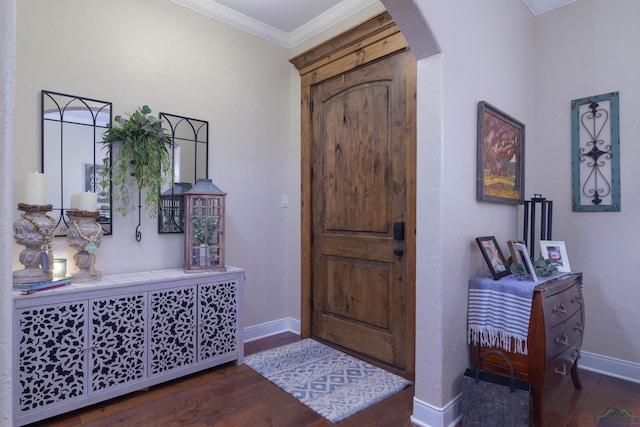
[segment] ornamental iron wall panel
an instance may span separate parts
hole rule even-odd
[[[620,166],[619,93],[613,92],[607,94],[572,100],[572,139],[573,211],[608,212],[620,211],[621,207],[620,192]]]

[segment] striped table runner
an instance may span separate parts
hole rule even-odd
[[[535,286],[558,277],[558,275],[534,282],[510,275],[497,280],[484,276],[472,277],[469,282],[468,309],[468,343],[502,348],[506,351],[528,355],[527,339],[532,300]]]

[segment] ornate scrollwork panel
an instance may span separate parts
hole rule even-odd
[[[618,91],[612,93],[585,98],[572,101],[572,121],[573,211],[620,211],[620,170],[619,97]]]
[[[29,308],[19,313],[20,338],[18,355],[20,359],[19,372],[19,382],[16,386],[19,397],[19,410],[24,411],[45,407],[61,402],[65,402],[81,397],[85,393],[86,376],[85,372],[86,366],[85,350],[87,333],[86,316],[87,308],[85,302],[71,302],[50,306]]]
[[[236,281],[230,281],[221,283],[200,285],[199,290],[199,296],[200,300],[198,317],[199,323],[198,333],[199,347],[198,360],[205,360],[220,355],[235,351],[236,347],[237,309],[237,302],[238,294]]]
[[[90,360],[91,392],[103,391],[122,384],[145,378],[146,355],[145,348],[146,313],[145,294],[129,294],[121,296],[91,300],[91,318],[90,329],[91,335]]]
[[[196,324],[195,314],[196,294],[196,287],[187,287],[150,293],[150,317],[149,350],[150,362],[149,369],[151,375],[158,374],[180,367],[195,363],[196,336],[195,332]]]

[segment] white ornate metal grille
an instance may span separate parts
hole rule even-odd
[[[150,364],[149,368],[151,374],[159,374],[180,367],[195,363],[195,355],[196,341],[195,328],[196,324],[195,315],[196,287],[186,287],[167,291],[151,292],[150,297],[150,333],[149,340]]]
[[[118,385],[145,378],[146,355],[145,350],[145,332],[146,328],[145,299],[145,294],[134,294],[101,299],[91,301],[91,316],[90,329],[91,335],[90,360],[91,392],[102,391]]]
[[[85,346],[87,333],[86,318],[86,302],[71,302],[52,306],[30,308],[19,313],[20,342],[18,355],[20,359],[19,372],[19,410],[24,411],[44,407],[59,402],[71,400],[84,394],[86,380],[85,373],[86,362],[85,355]]]
[[[199,360],[204,360],[236,350],[237,306],[237,285],[236,281],[222,283],[201,285],[199,288],[200,300],[198,317],[199,323]]]

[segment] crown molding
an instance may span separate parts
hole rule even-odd
[[[290,49],[320,33],[324,30],[365,8],[380,0],[345,0],[315,18],[289,33],[283,31],[220,4],[213,0],[170,0],[172,2],[199,13],[284,47]],[[537,15],[568,4],[577,0],[522,0],[533,14]]]
[[[320,33],[324,30],[347,18],[365,8],[378,2],[380,0],[355,0],[351,1],[343,1],[290,33],[289,32],[290,48],[294,47]]]
[[[538,15],[556,8],[566,5],[577,0],[523,0],[523,1],[534,15]]]
[[[214,19],[215,19],[254,35],[273,42],[284,47],[288,47],[289,41],[289,35],[282,31],[252,18],[211,0],[171,0],[172,2]]]
[[[290,49],[316,35],[325,29],[345,19],[366,7],[377,2],[379,0],[363,0],[343,1],[290,33],[287,33],[211,0],[171,0],[172,2],[209,17],[215,19],[286,48]]]

